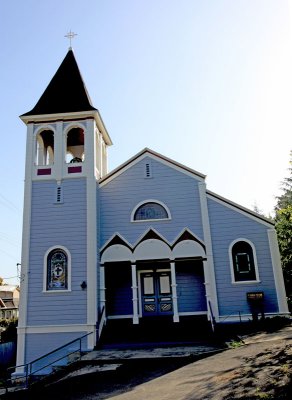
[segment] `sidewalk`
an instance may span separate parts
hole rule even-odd
[[[196,362],[188,365],[168,374],[143,384],[136,387],[131,391],[110,398],[116,400],[217,400],[221,400],[225,398],[235,399],[242,394],[245,389],[249,391],[253,383],[251,375],[252,368],[257,369],[260,373],[264,366],[263,359],[266,358],[266,366],[269,367],[269,355],[275,354],[275,359],[277,359],[277,353],[281,352],[286,347],[290,345],[290,361],[292,358],[292,327],[286,327],[280,331],[269,334],[263,333],[250,337],[244,338],[245,345]],[[249,366],[250,360],[254,360],[254,366]],[[247,375],[244,382],[243,374]],[[258,360],[262,365],[257,365]],[[233,391],[237,389],[239,393]],[[257,391],[258,387],[253,390]]]

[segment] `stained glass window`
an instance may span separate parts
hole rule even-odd
[[[235,281],[245,281],[256,280],[256,275],[254,259],[253,250],[250,244],[244,241],[238,241],[233,245],[232,250],[233,265],[234,273],[234,277]]]
[[[68,289],[68,258],[66,253],[61,249],[53,249],[49,254],[47,260],[47,290],[64,290]]]
[[[165,208],[161,205],[157,203],[152,202],[148,202],[140,206],[136,211],[134,216],[134,220],[140,220],[161,219],[168,219],[169,217],[167,212]]]

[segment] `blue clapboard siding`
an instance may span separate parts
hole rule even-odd
[[[208,198],[208,204],[213,250],[220,315],[229,315],[233,313],[250,313],[250,309],[246,297],[246,293],[252,291],[263,291],[265,295],[265,312],[277,312],[278,308],[276,291],[274,281],[273,271],[269,246],[267,232],[269,227],[253,219],[210,198]],[[249,240],[255,245],[259,272],[259,283],[241,284],[232,284],[229,255],[228,251],[230,243],[237,238],[244,238]]]
[[[204,276],[202,263],[198,262],[176,262],[176,281],[177,285],[178,305],[178,312],[199,312],[207,310],[205,290],[204,281]]]
[[[137,240],[150,226],[154,228],[168,240],[173,241],[181,231],[187,227],[193,231],[199,238],[203,239],[202,225],[198,185],[198,180],[155,160],[147,157],[125,171],[100,189],[101,211],[101,246],[117,231],[122,235],[133,245]],[[172,219],[163,221],[140,222],[132,223],[130,221],[132,211],[138,203],[148,199],[155,199],[164,203],[170,210]],[[145,163],[151,161],[152,171],[152,178],[144,178]]]
[[[26,337],[25,359],[27,363],[36,360],[36,359],[45,355],[50,352],[55,350],[78,338],[80,338],[88,332],[71,332],[69,333],[43,333],[27,334]],[[50,360],[46,359],[38,363],[38,367],[47,364],[51,361],[55,360],[70,352],[79,349],[79,342],[75,342],[56,353],[52,356]],[[83,350],[87,350],[87,336],[81,340],[81,346]]]
[[[106,296],[107,314],[108,316],[129,315],[133,315],[132,290],[131,265],[128,263],[119,263],[115,264],[107,264],[105,270],[105,274]]]
[[[62,185],[63,189],[63,204],[54,204],[56,191],[56,183],[52,181],[34,182],[32,190],[32,206],[29,275],[28,325],[40,325],[86,323],[87,310],[86,305],[87,293],[81,289],[80,282],[86,279],[86,179],[64,180]],[[70,251],[72,260],[71,271],[71,292],[61,293],[43,293],[44,255],[49,248],[58,245],[64,246]]]

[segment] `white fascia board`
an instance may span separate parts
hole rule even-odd
[[[160,233],[154,228],[151,226],[145,230],[139,237],[133,245],[127,240],[118,232],[115,232],[103,245],[99,250],[101,252],[108,246],[113,239],[117,236],[132,250],[138,245],[141,241],[151,230],[157,234],[161,239],[163,241],[166,243],[171,247],[174,245],[184,232],[188,232],[194,237],[201,243],[205,246],[204,239],[200,238],[187,227],[183,228],[180,232],[175,238],[172,242],[170,242]]]
[[[72,112],[64,113],[46,114],[36,115],[20,116],[20,118],[25,124],[34,123],[42,123],[48,121],[58,121],[62,120],[65,121],[69,121],[73,119],[84,119],[90,117],[94,118],[96,122],[98,128],[102,134],[105,142],[109,146],[113,144],[99,112],[98,110],[94,111]]]
[[[168,240],[154,228],[150,226],[150,227],[145,230],[139,237],[136,241],[132,248],[135,249],[140,243],[145,236],[151,231],[153,231],[161,240],[161,241],[165,243],[170,247],[170,244]]]
[[[114,237],[118,236],[128,247],[132,249],[132,246],[120,233],[116,232],[104,243],[105,244],[101,247],[100,247],[99,251],[102,252],[109,244],[114,238]]]
[[[238,204],[219,195],[209,190],[206,191],[207,197],[219,203],[248,217],[270,228],[274,226],[274,223],[272,222],[267,218],[258,214],[251,210]]]
[[[32,123],[32,122],[37,124],[37,123],[49,121],[57,121],[61,120],[65,121],[75,119],[79,119],[90,117],[95,117],[96,111],[84,111],[82,112],[60,113],[48,114],[32,115],[28,115],[20,116],[20,119],[26,124]]]
[[[95,115],[95,120],[98,128],[101,132],[105,142],[108,146],[112,145],[113,143],[111,139],[104,123],[100,114],[98,110],[94,113]]]
[[[100,180],[100,187],[104,186],[111,181],[131,167],[145,158],[148,157],[178,171],[187,175],[194,178],[194,177],[200,181],[205,181],[206,175],[203,174],[175,161],[152,150],[148,148],[146,148],[116,168]]]
[[[17,329],[19,334],[24,333],[28,334],[37,333],[63,333],[84,332],[94,332],[94,330],[96,326],[91,324],[74,324],[70,325],[47,325],[19,327]]]
[[[183,233],[187,232],[191,235],[198,240],[198,242],[202,243],[205,247],[205,243],[203,239],[199,237],[187,227],[185,227],[185,229],[184,227],[172,242],[171,245],[172,247],[182,235]]]

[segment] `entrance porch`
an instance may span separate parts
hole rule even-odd
[[[153,331],[162,331],[165,326],[169,332],[177,331],[175,342],[179,341],[184,338],[182,321],[189,317],[202,317],[204,321],[213,320],[212,309],[212,304],[217,305],[217,300],[211,288],[210,271],[204,245],[187,230],[172,244],[166,242],[160,238],[156,232],[150,230],[133,249],[119,236],[115,236],[101,251],[100,278],[100,312],[102,311],[108,324],[113,325],[115,320],[126,320],[125,326],[136,325],[143,326],[148,338],[152,337]],[[137,339],[143,330],[132,328],[131,332],[136,332]],[[119,332],[130,329],[124,329],[117,323],[120,327]]]
[[[120,262],[106,263],[103,268],[105,293],[103,304],[105,307],[107,320],[126,319],[130,319],[131,323],[138,324],[143,320],[147,320],[151,317],[157,320],[161,319],[178,323],[182,317],[189,316],[207,316],[207,307],[204,272],[203,261],[199,259],[189,259],[171,262],[159,260],[145,261],[136,262],[134,265],[129,262]]]

